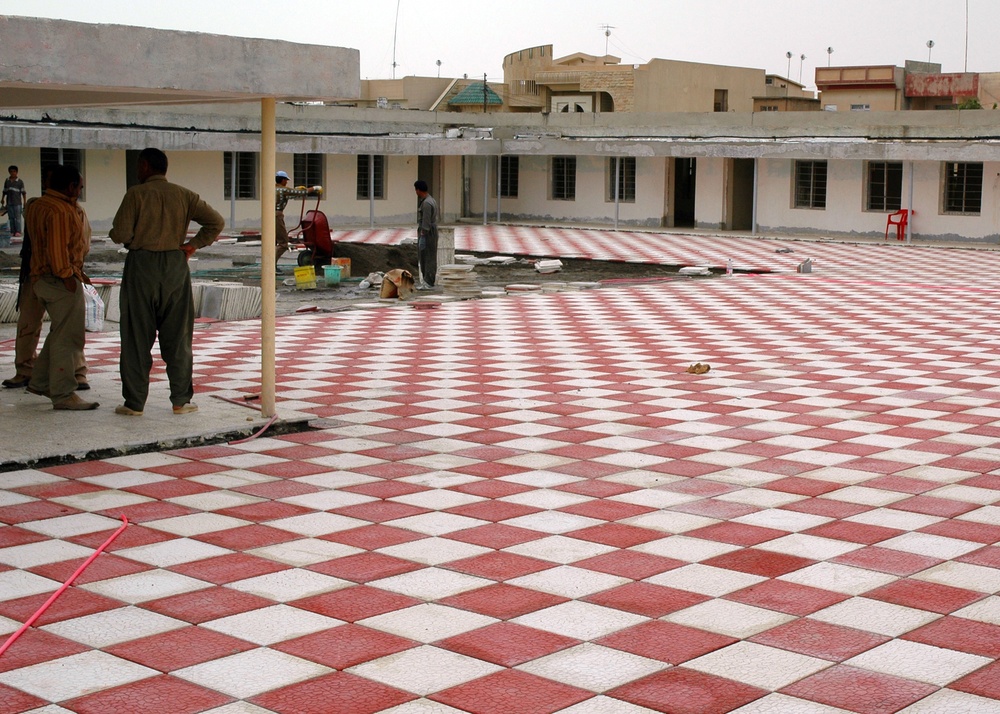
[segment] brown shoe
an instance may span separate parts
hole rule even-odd
[[[30,376],[17,375],[13,378],[3,380],[2,384],[3,388],[11,389],[27,387],[30,381]]]
[[[100,403],[94,402],[88,402],[83,400],[74,393],[71,396],[59,402],[53,404],[53,410],[65,410],[80,411],[97,409]]]

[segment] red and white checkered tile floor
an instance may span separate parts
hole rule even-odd
[[[529,714],[944,712],[1000,712],[1000,335],[996,330],[1000,253],[966,250],[794,243],[795,254],[774,254],[774,241],[504,228],[459,230],[458,248],[554,254],[527,246],[540,235],[583,255],[648,259],[777,268],[781,273],[464,302],[424,312],[401,307],[279,319],[279,406],[325,417],[323,430],[254,441],[0,473],[0,634],[13,632],[128,515],[132,525],[0,660],[0,714],[108,713]],[[197,390],[235,394],[255,384],[260,347],[256,322],[214,325],[196,334]],[[103,333],[87,345],[94,368],[116,369],[117,337]],[[786,272],[805,256],[817,264],[811,276]],[[707,375],[683,371],[695,360],[712,364]]]

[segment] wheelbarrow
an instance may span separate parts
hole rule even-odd
[[[298,249],[297,263],[299,267],[312,265],[316,268],[330,264],[333,256],[333,243],[327,217],[319,208],[323,191],[322,186],[300,187],[287,191],[291,198],[301,198],[300,220],[296,228],[289,232],[289,243]],[[307,199],[316,197],[315,209],[306,210]]]

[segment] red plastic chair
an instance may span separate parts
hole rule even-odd
[[[887,222],[885,234],[886,241],[889,236],[889,231],[892,226],[896,226],[897,233],[896,236],[897,240],[901,241],[905,240],[907,223],[908,223],[909,213],[909,209],[900,209],[900,210],[890,214],[887,217]]]

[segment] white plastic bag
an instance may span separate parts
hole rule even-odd
[[[84,291],[85,301],[85,330],[89,332],[101,332],[103,329],[103,325],[105,306],[96,289],[92,285],[84,283],[82,286]]]

